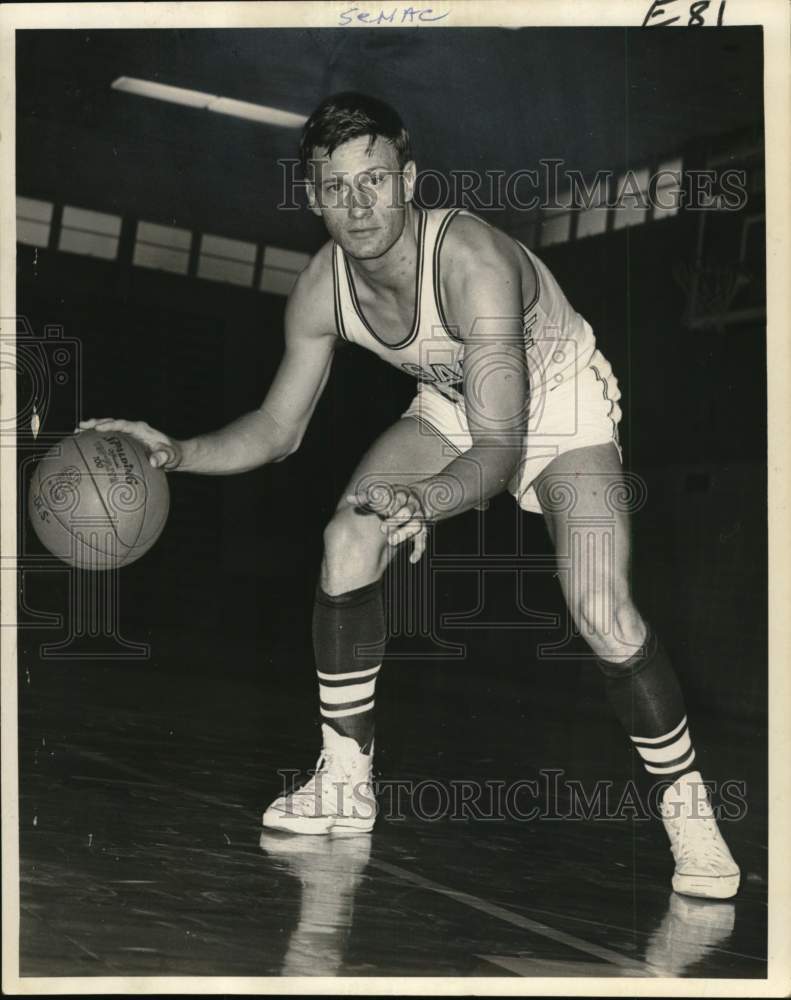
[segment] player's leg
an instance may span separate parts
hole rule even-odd
[[[371,447],[356,468],[324,534],[324,550],[313,618],[314,647],[320,684],[322,719],[343,735],[352,737],[365,749],[373,737],[373,691],[385,641],[385,618],[382,600],[382,577],[396,550],[386,544],[379,516],[356,509],[344,499],[347,494],[360,492],[375,485],[405,485],[436,473],[451,461],[452,455],[444,441],[419,420],[406,417],[387,430]]]
[[[647,772],[670,783],[663,799],[663,812],[677,864],[673,883],[678,892],[724,898],[735,894],[740,874],[717,830],[695,761],[682,693],[672,663],[657,636],[635,607],[630,588],[630,516],[624,500],[629,495],[614,442],[579,448],[560,455],[549,464],[534,484],[563,571],[559,574],[564,595],[578,629],[596,655],[611,704],[642,759]]]
[[[598,657],[605,661],[624,662],[635,654],[646,639],[647,626],[632,599],[629,576],[631,547],[629,515],[622,500],[626,492],[618,448],[611,442],[566,451],[551,461],[533,483],[559,562],[567,569],[559,574],[563,593],[577,627]]]
[[[403,417],[373,444],[357,467],[324,534],[324,554],[314,603],[313,636],[322,723],[323,752],[319,775],[296,793],[278,798],[264,813],[264,825],[306,833],[365,831],[373,826],[376,810],[370,787],[373,750],[375,688],[386,641],[386,625],[382,594],[382,576],[396,550],[387,545],[379,517],[352,507],[344,498],[373,484],[405,485],[436,473],[453,458],[446,443],[417,418]]]
[[[574,449],[555,458],[540,475],[534,485],[558,559],[560,583],[568,608],[580,633],[596,655],[612,706],[652,775],[672,780],[692,769],[695,756],[690,740],[680,687],[668,657],[633,602],[630,583],[631,540],[629,514],[622,501],[626,494],[619,454],[613,442]]]

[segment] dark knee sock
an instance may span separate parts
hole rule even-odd
[[[338,596],[330,596],[317,586],[313,619],[313,640],[320,695],[321,719],[343,735],[353,737],[365,750],[372,741],[374,728],[374,695],[376,679],[382,662],[386,637],[386,630],[381,581]]]
[[[691,742],[683,698],[676,674],[666,652],[650,626],[645,641],[639,651],[627,661],[620,663],[598,660],[598,664],[604,675],[607,694],[615,712],[641,757],[646,770],[653,776],[674,780],[682,774],[693,770],[695,752]]]

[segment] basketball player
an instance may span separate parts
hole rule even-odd
[[[80,427],[129,432],[145,444],[155,467],[207,474],[237,473],[286,458],[297,450],[328,379],[335,347],[342,339],[366,348],[419,381],[414,401],[363,457],[324,534],[325,547],[312,620],[324,744],[316,772],[307,785],[274,801],[264,812],[263,826],[313,835],[370,832],[377,812],[371,789],[375,688],[386,638],[381,578],[397,546],[409,545],[412,563],[422,558],[429,525],[480,505],[508,488],[524,510],[542,513],[557,553],[572,569],[558,575],[572,616],[595,655],[612,706],[649,774],[668,783],[660,807],[675,861],[674,890],[691,895],[726,899],[736,893],[741,874],[719,832],[695,760],[680,684],[662,643],[635,606],[629,588],[629,515],[613,499],[624,484],[618,435],[620,387],[588,324],[570,305],[550,271],[533,252],[465,210],[421,210],[413,200],[416,172],[408,134],[395,110],[378,100],[347,92],[324,100],[304,126],[300,149],[311,210],[322,218],[330,237],[299,277],[286,305],[284,358],[260,408],[213,433],[178,442],[142,423],[109,419],[84,421]],[[583,545],[575,520],[585,520]]]

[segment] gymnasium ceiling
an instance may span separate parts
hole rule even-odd
[[[314,250],[321,238],[321,224],[306,212],[277,211],[282,176],[276,160],[295,156],[297,133],[112,91],[109,83],[120,75],[140,77],[307,114],[329,92],[354,88],[388,99],[400,109],[412,132],[418,165],[443,171],[489,168],[510,172],[534,166],[538,158],[558,157],[583,172],[634,166],[671,154],[694,138],[761,124],[762,109],[761,28],[715,29],[549,29],[309,30],[27,31],[17,33],[18,193],[301,250]]]

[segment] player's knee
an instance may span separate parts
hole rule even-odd
[[[585,590],[579,594],[574,612],[580,631],[597,656],[608,661],[619,662],[628,660],[644,641],[646,628],[643,620],[626,588],[605,594],[600,590]]]
[[[324,529],[324,554],[321,573],[321,584],[326,593],[333,595],[341,594],[373,582],[381,576],[386,564],[384,557],[385,539],[380,530],[378,518],[358,515],[351,510],[337,513]]]

